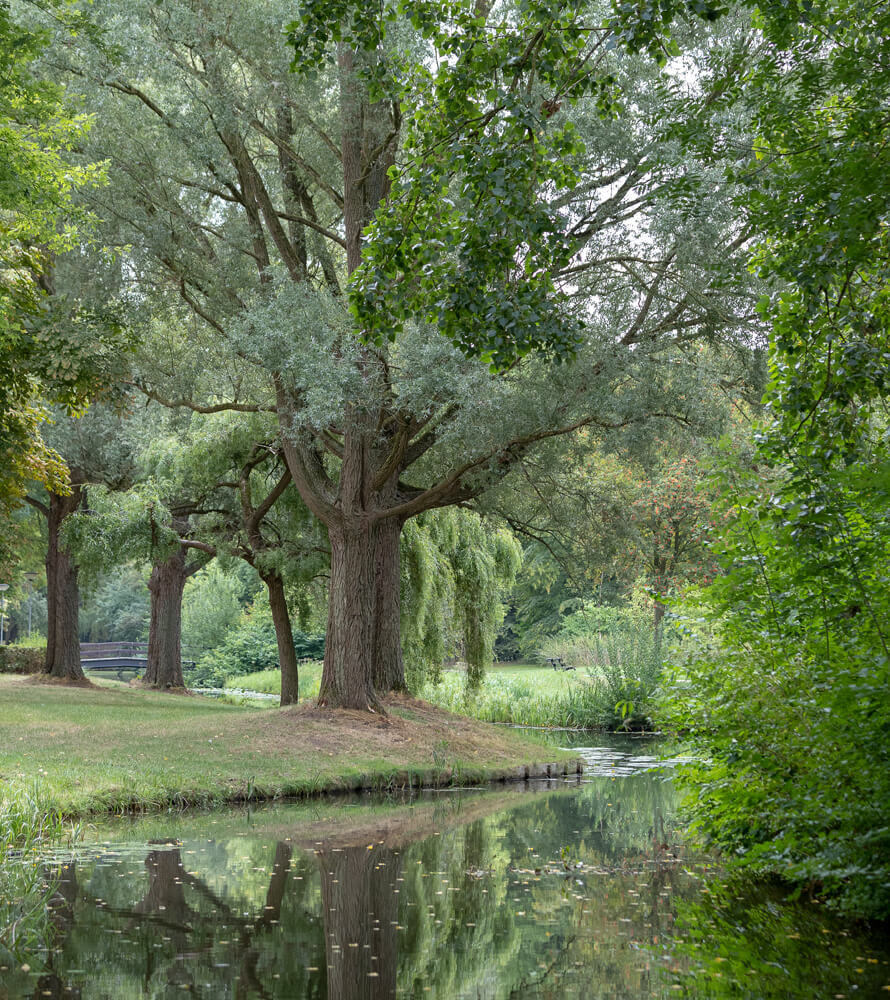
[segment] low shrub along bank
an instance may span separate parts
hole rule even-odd
[[[9,645],[1,645],[0,650],[0,674],[39,674],[43,668],[46,652],[44,647]]]

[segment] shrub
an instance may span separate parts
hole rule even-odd
[[[257,604],[243,616],[241,622],[229,631],[221,643],[202,657],[189,678],[190,683],[200,686],[222,686],[226,679],[280,668],[276,635],[268,607]],[[324,636],[308,636],[299,631],[294,631],[294,648],[298,657],[322,658],[324,654]]]
[[[0,646],[0,673],[21,674],[36,674],[42,671],[45,659],[46,651],[44,642],[43,646],[36,646],[6,645]]]
[[[534,689],[528,681],[492,674],[487,675],[477,691],[468,690],[463,673],[447,670],[438,684],[427,684],[419,693],[419,697],[447,710],[473,717],[483,721],[540,727],[590,729],[649,728],[651,724],[647,711],[649,704],[649,689],[642,698],[639,690],[622,679],[613,680],[581,672],[566,675],[566,683],[557,691],[550,692]],[[633,698],[638,700],[625,707],[625,714],[615,705]]]
[[[610,631],[583,637],[565,637],[564,633],[545,642],[542,651],[545,656],[558,657],[586,674],[590,691],[585,693],[585,707],[582,713],[587,718],[592,709],[598,720],[596,724],[610,728],[650,728],[651,721],[652,696],[661,674],[661,642],[648,623],[634,626],[625,620],[621,628],[613,627]]]

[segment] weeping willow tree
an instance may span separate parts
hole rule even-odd
[[[417,689],[427,680],[438,680],[442,666],[451,648],[460,644],[467,667],[467,686],[477,688],[493,658],[495,640],[506,610],[501,596],[511,588],[521,564],[521,547],[508,529],[494,529],[473,512],[454,508],[429,513],[406,524],[401,541],[402,579],[401,639],[409,688]]]

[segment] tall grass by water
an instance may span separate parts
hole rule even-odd
[[[228,676],[225,681],[225,689],[235,689],[270,694],[279,694],[281,687],[281,669],[270,669],[241,675]],[[301,700],[317,696],[320,684],[322,665],[319,660],[299,665],[299,696]]]
[[[528,668],[515,674],[508,670],[494,670],[488,673],[478,691],[467,691],[464,673],[454,670],[445,671],[439,685],[427,685],[418,692],[419,697],[440,707],[484,721],[537,727],[590,729],[651,728],[647,700],[641,699],[639,688],[620,671],[578,670],[558,675],[546,668]]]
[[[46,869],[42,856],[49,848],[62,844],[71,844],[81,837],[80,825],[66,821],[58,811],[44,801],[38,783],[34,782],[28,787],[6,792],[0,800],[0,958],[4,951],[16,955],[32,949],[45,933],[47,925],[47,904],[55,889],[55,882]]]
[[[651,691],[655,684],[657,669],[651,644],[646,637],[621,635],[603,638],[590,649],[579,647],[577,642],[549,650],[547,655],[560,655],[577,668],[572,671],[555,671],[551,668],[530,664],[511,666],[499,665],[489,671],[478,692],[466,692],[466,674],[459,670],[445,670],[440,685],[427,684],[416,692],[417,696],[446,710],[473,717],[481,721],[550,728],[607,729],[640,729],[653,727],[649,712]],[[280,690],[280,670],[269,670],[227,678],[226,687],[276,695]],[[321,663],[312,662],[300,666],[300,700],[316,697],[320,686]]]
[[[39,784],[36,780],[28,787],[5,792],[0,800],[0,865],[6,863],[11,856],[41,849],[62,842],[76,840],[79,835],[78,827],[66,821],[59,811],[44,801]]]

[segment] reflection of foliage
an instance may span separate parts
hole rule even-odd
[[[6,950],[19,956],[46,945],[49,932],[46,904],[53,891],[53,880],[45,872],[39,853],[68,836],[69,840],[76,837],[76,830],[66,830],[66,824],[58,813],[46,807],[36,781],[30,788],[0,797],[0,965]]]
[[[781,1000],[792,996],[799,1000],[820,1000],[826,996],[849,995],[850,986],[864,996],[875,995],[887,982],[887,972],[866,942],[851,936],[845,925],[827,922],[821,911],[810,904],[785,902],[777,893],[751,895],[751,890],[736,882],[710,881],[707,894],[695,900],[684,900],[678,905],[675,968],[684,970],[675,977],[694,996],[746,998],[753,1000]]]
[[[367,986],[370,956],[388,964],[374,984],[394,984],[398,995],[440,998],[667,996],[682,982],[695,997],[722,997],[723,981],[712,987],[710,972],[735,973],[747,959],[746,947],[735,943],[738,962],[720,964],[738,928],[749,929],[751,949],[761,947],[806,984],[815,942],[831,944],[821,908],[742,903],[713,885],[714,899],[701,899],[703,867],[674,842],[671,786],[652,773],[521,794],[483,793],[441,795],[387,807],[383,803],[278,805],[254,813],[152,818],[135,827],[138,843],[97,848],[77,857],[77,893],[67,923],[57,922],[50,964],[58,982],[87,996],[142,997],[193,988],[208,996],[253,995],[279,999],[366,996],[349,972]],[[867,944],[853,936],[828,948],[841,969],[823,982],[857,981],[847,961],[851,955],[872,956]],[[783,972],[764,968],[764,991],[725,995],[780,997]],[[349,834],[351,815],[375,831],[390,823],[390,836]],[[434,832],[417,841],[400,840],[399,823]],[[280,838],[283,830],[310,846],[304,852]],[[183,839],[145,843],[166,828]],[[31,967],[42,970],[44,958],[30,954]],[[342,963],[331,976],[326,966]]]

